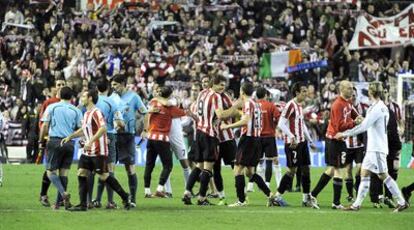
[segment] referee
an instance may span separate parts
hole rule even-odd
[[[47,152],[47,163],[46,168],[48,177],[57,189],[59,193],[63,198],[65,209],[70,208],[70,195],[65,191],[68,183],[67,175],[73,159],[74,149],[74,142],[71,141],[61,145],[61,140],[68,136],[80,127],[81,127],[81,121],[82,115],[81,111],[70,103],[72,96],[72,88],[66,87],[61,88],[60,95],[61,101],[48,106],[40,121],[44,122],[40,132],[39,149],[43,149],[45,137],[50,136],[46,146]],[[57,204],[55,208],[59,208]]]

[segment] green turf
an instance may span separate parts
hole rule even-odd
[[[372,230],[385,229],[389,230],[400,229],[413,229],[414,208],[401,213],[392,213],[389,208],[377,209],[372,208],[368,196],[363,206],[363,209],[355,213],[333,210],[329,209],[332,198],[332,184],[329,184],[319,196],[320,210],[316,210],[301,207],[301,193],[287,193],[285,197],[290,206],[285,208],[276,207],[272,208],[265,207],[266,201],[264,195],[255,188],[256,192],[248,194],[249,198],[249,206],[240,208],[231,208],[219,206],[209,207],[185,206],[181,203],[181,197],[183,190],[182,170],[178,165],[174,168],[172,180],[174,192],[174,199],[143,199],[143,168],[137,168],[139,187],[137,203],[138,207],[129,211],[117,210],[94,209],[84,213],[72,213],[62,210],[54,211],[49,208],[42,207],[38,201],[40,183],[43,167],[32,165],[3,165],[5,178],[4,186],[0,188],[0,230],[23,229],[253,229],[368,229]],[[223,168],[225,187],[228,202],[235,202],[234,180],[230,168]],[[75,176],[75,167],[70,171],[69,191],[72,195],[72,201],[75,205],[78,201],[77,188],[77,180]],[[402,169],[397,184],[404,185],[413,182],[413,172],[407,169]],[[118,167],[116,174],[124,188],[127,188],[127,181],[123,167]],[[312,169],[312,188],[316,183],[323,169]],[[156,168],[153,175],[152,191],[154,191],[160,168]],[[54,197],[57,191],[52,187],[49,193],[49,197]],[[345,192],[345,187],[342,195],[344,203]],[[120,199],[116,197],[117,204],[121,203]]]

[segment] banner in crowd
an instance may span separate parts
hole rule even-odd
[[[126,3],[133,3],[144,2],[141,0],[81,0],[81,6],[82,10],[84,10],[86,9],[88,4],[94,4],[94,6],[101,6],[99,5],[107,6],[111,9],[112,9],[121,4],[125,2]]]
[[[304,63],[300,63],[296,65],[287,67],[287,72],[290,73],[304,70],[308,69],[312,69],[317,68],[324,67],[328,66],[327,60],[322,60],[320,61],[308,62]]]
[[[323,3],[330,4],[334,4],[343,3],[352,4],[356,5],[359,1],[360,0],[315,0],[312,2]],[[304,2],[306,0],[297,0],[300,2]]]
[[[367,82],[353,82],[353,84],[357,91],[357,100],[360,102],[367,104],[369,104],[368,89],[369,83]]]
[[[287,77],[288,73],[286,68],[290,66],[294,66],[297,64],[302,62],[302,55],[301,50],[289,50],[289,51],[266,53],[261,57],[260,64],[259,77],[263,79],[273,77]]]
[[[350,50],[366,49],[383,48],[401,46],[414,43],[414,4],[412,4],[398,14],[394,16],[382,18],[377,17],[367,14],[362,15],[358,17],[354,34],[349,46]]]
[[[6,132],[3,133],[5,139],[6,145],[18,146],[25,145],[27,144],[27,140],[23,139],[22,123],[10,122],[7,123],[7,124],[7,128]]]

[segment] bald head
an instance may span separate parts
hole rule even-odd
[[[353,85],[350,81],[346,80],[342,80],[339,85],[340,95],[346,99],[350,99],[352,95],[353,91]]]

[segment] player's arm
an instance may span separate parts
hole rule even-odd
[[[43,122],[43,123],[40,129],[39,138],[39,148],[44,148],[43,143],[44,145],[45,139],[47,137],[49,129],[49,124],[51,119],[50,116],[50,107],[48,107],[43,114],[40,120]]]
[[[215,110],[215,113],[218,118],[222,120],[228,118],[232,117],[236,117],[239,113],[236,107],[233,106],[228,109],[224,110],[221,109]]]
[[[46,137],[48,134],[49,126],[49,122],[47,121],[48,122],[43,122],[43,123],[40,130],[39,137],[39,147],[41,148],[45,147],[43,145]]]
[[[362,122],[362,123],[353,128],[342,133],[343,138],[344,137],[347,137],[354,136],[367,131],[367,129],[375,123],[381,116],[382,112],[377,110],[374,110],[369,113],[368,113],[366,117]],[[386,124],[385,127],[387,126]]]
[[[288,128],[289,123],[288,119],[284,118],[286,117],[281,116],[278,123],[277,127],[281,130],[282,130],[283,133],[289,137],[287,138],[293,139],[295,138],[294,134],[290,131],[289,126]]]
[[[248,123],[251,117],[250,115],[246,114],[244,114],[240,120],[234,123],[230,124],[228,124],[222,123],[220,127],[222,130],[241,127],[243,126],[246,126]]]
[[[81,137],[85,136],[84,135],[82,128],[79,128],[79,129],[75,131],[75,132],[71,134],[67,137],[63,139],[62,138],[61,145],[62,145],[70,141],[75,138]]]

